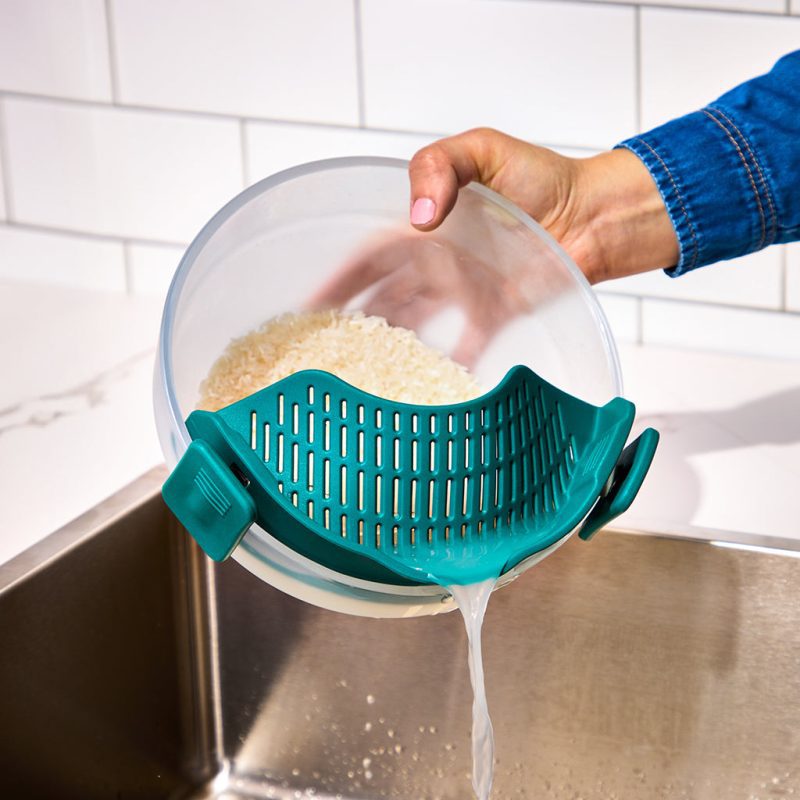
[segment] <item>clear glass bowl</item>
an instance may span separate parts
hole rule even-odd
[[[456,207],[438,231],[417,235],[409,225],[407,161],[363,157],[324,160],[289,169],[256,183],[229,202],[205,225],[184,255],[168,292],[162,321],[154,384],[155,417],[162,450],[172,468],[191,442],[184,420],[197,405],[200,385],[229,342],[281,313],[304,310],[312,294],[355,270],[370,279],[360,281],[344,307],[369,313],[377,308],[391,321],[414,328],[421,339],[446,354],[464,356],[466,341],[471,370],[485,389],[493,388],[513,365],[525,364],[558,387],[598,405],[623,392],[615,345],[602,309],[582,273],[559,246],[536,222],[498,194],[474,183],[461,191]],[[232,557],[270,584],[318,606],[370,616],[410,616],[435,613],[452,608],[449,596],[440,586],[395,586],[359,581],[307,561],[258,526],[251,527]],[[527,563],[503,578],[510,581]]]

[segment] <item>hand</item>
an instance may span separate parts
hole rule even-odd
[[[614,150],[584,159],[569,158],[490,129],[477,129],[438,141],[416,153],[410,164],[411,198],[411,222],[419,231],[431,231],[439,226],[455,205],[459,189],[474,180],[505,196],[541,224],[562,245],[592,283],[676,264],[679,256],[677,239],[666,209],[655,184],[643,163],[627,150]]]
[[[528,285],[509,262],[500,270],[449,242],[443,245],[434,234],[411,233],[401,234],[379,239],[368,245],[337,271],[330,282],[318,289],[308,302],[310,308],[341,308],[363,292],[367,292],[357,305],[365,314],[383,317],[392,325],[418,331],[429,320],[449,306],[460,308],[465,321],[450,356],[468,368],[473,367],[489,342],[508,321],[530,309],[533,292],[525,290]]]

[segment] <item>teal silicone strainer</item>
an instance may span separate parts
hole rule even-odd
[[[466,584],[498,576],[579,528],[584,540],[630,506],[652,461],[659,433],[649,428],[625,449],[635,410],[632,403],[619,397],[598,408],[555,388],[525,366],[515,366],[495,389],[477,399],[451,406],[422,406],[392,402],[359,390],[328,373],[312,370],[299,372],[217,412],[194,411],[186,422],[193,441],[162,489],[165,501],[209,556],[218,561],[228,557],[254,522],[297,552],[319,564],[355,578],[391,584]]]

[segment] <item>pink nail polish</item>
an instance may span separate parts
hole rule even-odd
[[[412,206],[410,218],[412,224],[417,225],[424,225],[430,223],[434,218],[436,210],[436,204],[429,198],[418,198]]]

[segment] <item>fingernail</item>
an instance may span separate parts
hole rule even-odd
[[[430,223],[434,218],[436,210],[436,204],[429,198],[418,198],[413,204],[410,217],[411,223],[415,225],[424,225]]]

